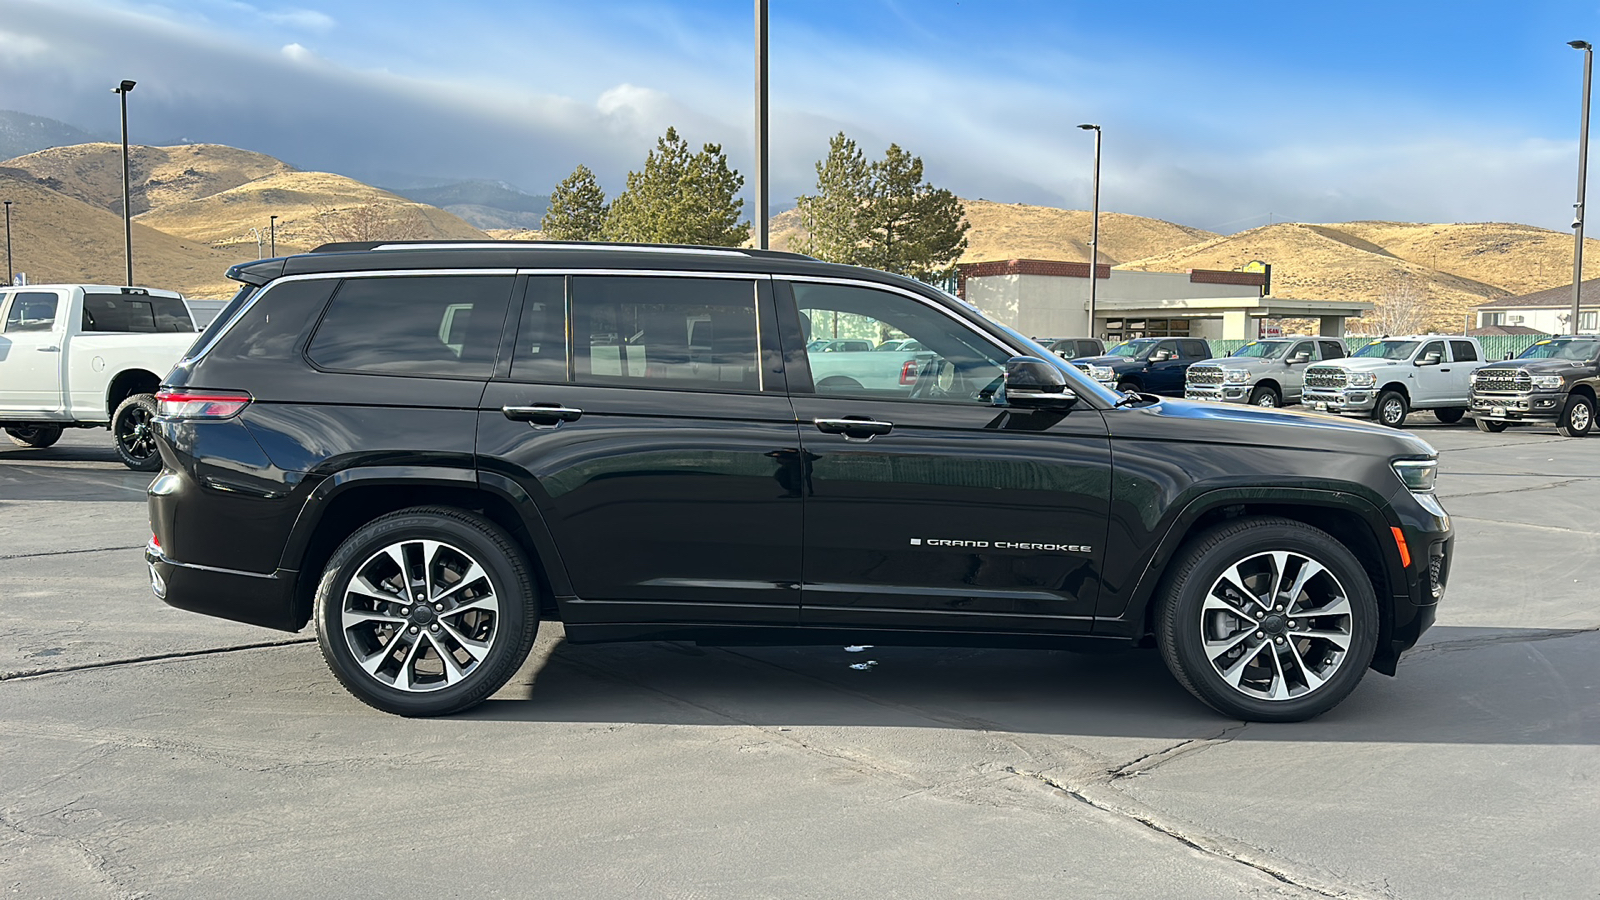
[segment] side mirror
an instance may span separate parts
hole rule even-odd
[[[1288,361],[1290,365],[1306,363],[1310,361],[1310,353],[1302,351],[1292,356]]]
[[[1441,361],[1441,354],[1437,352],[1431,352],[1424,355],[1415,362],[1415,366],[1430,366],[1439,365]]]
[[[1150,360],[1152,362],[1162,362],[1170,360],[1173,356],[1171,352],[1167,350],[1159,350],[1151,355]]]
[[[1065,374],[1057,367],[1043,360],[1033,357],[1014,357],[1007,361],[1004,377],[1005,398],[1009,405],[1022,408],[1065,408],[1076,402],[1078,396],[1068,386]]]

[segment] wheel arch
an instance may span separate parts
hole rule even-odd
[[[114,414],[116,409],[127,397],[142,393],[154,394],[160,385],[161,377],[148,370],[135,368],[118,372],[108,384],[106,394],[106,410],[108,417]]]
[[[1391,381],[1375,389],[1375,397],[1389,391],[1394,391],[1400,393],[1406,400],[1408,407],[1411,403],[1409,391],[1403,383],[1398,381]]]
[[[1252,393],[1262,388],[1271,388],[1281,399],[1284,395],[1284,390],[1282,385],[1275,379],[1269,377],[1258,380],[1251,388]]]
[[[1572,388],[1569,393],[1586,397],[1592,405],[1596,404],[1596,394],[1592,385],[1588,383],[1580,383]]]
[[[293,614],[300,628],[309,620],[321,571],[340,543],[362,525],[379,516],[414,506],[447,506],[479,513],[506,530],[528,557],[540,593],[541,617],[552,620],[561,618],[558,598],[571,595],[571,585],[544,520],[532,500],[510,479],[485,473],[481,484],[478,473],[470,469],[406,466],[376,466],[344,470],[323,480],[313,490],[297,518],[280,560],[280,570],[297,572],[293,594]]]

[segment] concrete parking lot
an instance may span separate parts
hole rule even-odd
[[[1600,897],[1600,523],[1600,440],[1566,440],[1543,428],[1489,435],[1422,416],[1412,426],[1444,453],[1439,491],[1458,528],[1457,560],[1439,621],[1390,679],[1371,672],[1352,698],[1323,718],[1299,725],[1249,725],[1220,718],[1176,686],[1152,651],[1096,656],[1052,652],[833,648],[729,650],[670,644],[570,647],[547,625],[526,668],[488,704],[450,720],[402,720],[368,709],[339,688],[308,639],[168,609],[150,594],[139,551],[147,536],[142,477],[118,465],[105,432],[72,433],[48,451],[0,448],[0,890],[17,897],[1183,897]]]

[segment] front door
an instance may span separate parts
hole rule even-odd
[[[0,392],[0,415],[11,417],[39,416],[46,419],[64,418],[62,384],[67,302],[60,292],[24,290],[11,293],[8,302],[0,304]]]
[[[1436,405],[1458,398],[1462,406],[1466,403],[1465,397],[1453,398],[1451,394],[1459,392],[1454,389],[1452,367],[1444,341],[1428,341],[1414,358],[1418,362],[1430,354],[1437,354],[1440,361],[1437,365],[1414,366],[1414,387],[1412,402],[1413,406]]]
[[[1009,409],[996,396],[1010,351],[941,306],[910,294],[872,286],[777,281],[792,395],[806,461],[805,548],[802,622],[816,625],[994,631],[1088,631],[1097,594],[1107,528],[1111,467],[1107,430],[1100,412],[1083,403],[1065,412]],[[810,332],[837,321],[842,332],[878,343],[910,337],[923,348],[915,361],[890,352],[859,355],[882,358],[881,371],[857,370],[852,377],[826,376],[828,360],[809,361],[804,348]]]
[[[544,517],[577,597],[564,603],[570,623],[721,622],[794,625],[798,618],[802,520],[801,463],[795,415],[785,392],[765,277],[534,275],[529,278],[509,369],[491,381],[479,411],[478,454],[480,470],[515,479]]]

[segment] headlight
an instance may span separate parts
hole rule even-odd
[[[1423,460],[1409,459],[1393,461],[1392,466],[1397,475],[1410,491],[1417,493],[1431,493],[1434,489],[1437,470],[1437,460],[1433,459]]]
[[[1250,371],[1241,369],[1223,369],[1223,380],[1225,384],[1243,384],[1248,383],[1250,376]]]
[[[1371,387],[1375,385],[1377,378],[1376,373],[1370,372],[1349,372],[1347,378],[1347,385],[1355,387]]]
[[[1562,377],[1558,375],[1537,375],[1532,377],[1532,385],[1535,389],[1546,390],[1557,390],[1561,388],[1563,383]]]
[[[1098,365],[1090,365],[1088,368],[1088,373],[1090,377],[1098,381],[1110,381],[1114,380],[1114,373],[1111,367]]]

